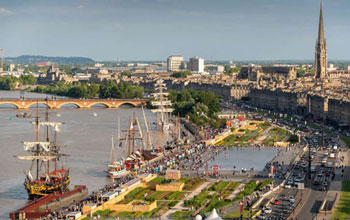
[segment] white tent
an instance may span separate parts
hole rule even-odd
[[[215,208],[214,208],[211,213],[205,220],[223,220],[217,213]]]

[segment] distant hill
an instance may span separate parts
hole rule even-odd
[[[40,62],[49,62],[57,64],[79,64],[92,63],[96,62],[93,59],[84,57],[52,57],[48,56],[30,55],[21,55],[23,56],[13,57],[5,57],[4,60],[5,63],[24,64],[34,64]]]

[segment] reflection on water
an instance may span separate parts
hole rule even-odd
[[[271,161],[278,151],[278,149],[269,149],[247,148],[229,148],[228,150],[220,152],[220,154],[209,164],[210,166],[214,165],[218,165],[223,170],[232,170],[235,165],[237,171],[243,168],[249,170],[253,167],[255,171],[262,171],[268,161]]]
[[[101,187],[110,182],[104,173],[109,157],[112,135],[117,136],[117,117],[120,117],[121,128],[127,128],[129,119],[133,112],[139,119],[141,126],[143,126],[142,109],[113,109],[95,108],[91,110],[77,110],[69,108],[58,110],[50,111],[50,117],[51,121],[64,122],[62,130],[58,137],[58,143],[64,146],[61,151],[70,155],[65,160],[65,167],[70,169],[72,185],[87,185],[89,192],[93,191]],[[33,130],[32,119],[28,118],[19,118],[15,117],[17,110],[2,109],[0,112],[0,148],[1,152],[0,161],[0,219],[8,218],[8,213],[22,206],[26,203],[27,195],[23,185],[24,179],[24,172],[29,169],[30,164],[12,157],[15,155],[22,155],[25,153],[23,149],[23,141],[31,141],[35,140],[35,135]],[[20,98],[20,93],[18,92],[0,91],[0,98]],[[34,98],[38,97],[45,98],[47,95],[40,94],[26,93],[25,97],[30,98]],[[146,109],[146,116],[149,121],[155,121],[155,115]],[[92,116],[94,112],[98,113],[96,117]],[[127,148],[122,150],[127,153]],[[35,110],[31,113],[35,116]],[[157,143],[154,139],[152,143]]]

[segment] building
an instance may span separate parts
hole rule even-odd
[[[57,67],[56,67],[53,65],[51,65],[48,69],[46,73],[41,75],[40,76],[38,80],[40,83],[45,84],[49,83],[56,82],[63,80],[66,75],[64,71],[62,71]]]
[[[10,72],[14,71],[15,67],[15,64],[10,64],[9,66],[9,70]]]
[[[338,69],[336,68],[338,67],[334,66],[334,64],[329,64],[329,67],[327,69],[328,73],[330,71],[334,71]]]
[[[315,51],[315,78],[321,80],[328,79],[327,66],[327,50],[326,41],[324,35],[323,17],[322,10],[322,3],[321,1],[320,12],[319,22],[318,37],[316,42]]]
[[[297,74],[296,73],[295,67],[281,66],[283,67],[277,66],[268,66],[264,67],[260,66],[248,66],[246,67],[242,67],[238,76],[239,79],[247,79],[250,81],[258,81],[262,79],[264,79],[268,81],[283,81],[296,79]]]
[[[51,65],[50,64],[50,62],[37,62],[36,65],[40,67],[43,67]]]
[[[100,68],[104,66],[105,65],[101,63],[97,63],[93,66]]]
[[[167,70],[168,72],[173,71],[178,71],[182,69],[184,69],[184,60],[183,56],[177,55],[171,55],[173,56],[169,56],[167,60]]]
[[[197,56],[190,58],[189,61],[187,68],[191,71],[200,73],[204,72],[204,59]]]
[[[206,71],[210,73],[211,74],[223,74],[225,69],[223,65],[215,65],[211,64],[209,65],[205,65]]]

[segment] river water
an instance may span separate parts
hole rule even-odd
[[[142,109],[132,108],[110,109],[96,108],[89,110],[85,110],[71,109],[68,105],[66,109],[50,111],[50,121],[55,121],[64,123],[57,139],[59,144],[63,145],[62,152],[71,155],[64,160],[65,167],[70,169],[71,179],[71,185],[86,185],[90,192],[102,187],[112,181],[106,177],[104,172],[109,159],[112,135],[117,136],[117,117],[120,116],[120,124],[122,129],[127,129],[129,118],[134,112],[139,119],[141,126],[143,125]],[[30,162],[17,159],[13,155],[25,155],[23,144],[24,141],[35,141],[34,125],[31,123],[33,119],[16,117],[17,110],[7,108],[10,106],[0,105],[0,148],[1,152],[0,161],[0,219],[8,219],[8,213],[19,208],[27,203],[27,194],[23,185],[25,176],[23,172],[29,170]],[[0,91],[0,98],[20,98],[20,93],[15,91]],[[25,93],[25,98],[46,98],[45,94]],[[149,121],[154,122],[156,115],[145,109],[146,116]],[[93,116],[94,111],[98,116]],[[42,115],[46,110],[42,109]],[[34,109],[31,113],[35,114]]]
[[[278,152],[278,148],[249,148],[233,147],[226,150],[220,152],[218,156],[214,157],[216,158],[209,163],[210,167],[213,165],[218,165],[221,170],[232,170],[235,165],[235,170],[239,170],[244,169],[249,170],[253,167],[255,171],[261,171],[265,168],[266,163],[272,160],[274,156],[276,156]]]

